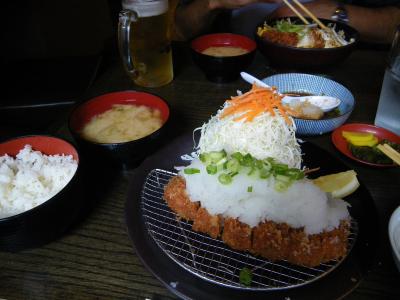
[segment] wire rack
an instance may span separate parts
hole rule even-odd
[[[175,173],[159,169],[154,169],[147,175],[141,196],[141,207],[147,230],[157,244],[169,257],[188,271],[206,280],[219,285],[248,290],[275,290],[291,288],[307,284],[316,280],[326,275],[337,267],[343,260],[334,260],[312,268],[294,265],[284,261],[273,262],[247,253],[233,250],[219,240],[211,238],[205,234],[193,232],[191,223],[177,219],[177,215],[170,210],[163,198],[164,187],[172,176],[176,175]],[[252,279],[251,286],[245,286],[239,282],[239,273],[245,266],[252,271]],[[355,243],[358,231],[358,224],[352,219],[350,234],[348,240],[348,254]]]

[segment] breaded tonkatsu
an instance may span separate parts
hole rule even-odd
[[[171,209],[181,218],[189,221],[193,221],[192,229],[198,232],[206,233],[213,238],[221,238],[227,245],[236,250],[247,251],[253,254],[261,256],[270,260],[286,260],[294,264],[312,267],[331,260],[343,257],[347,251],[347,240],[349,233],[349,222],[346,220],[342,220],[339,227],[329,231],[325,231],[319,234],[306,235],[303,228],[294,228],[284,223],[277,223],[270,221],[265,221],[252,228],[248,225],[239,221],[240,220],[210,214],[206,209],[200,206],[200,202],[194,202],[190,200],[186,192],[186,188],[185,179],[179,176],[174,176],[166,186],[164,192],[164,198]]]

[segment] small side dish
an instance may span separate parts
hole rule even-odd
[[[376,167],[388,167],[395,166],[392,160],[385,155],[379,148],[379,145],[388,144],[394,149],[398,151],[400,150],[400,137],[393,133],[383,128],[381,128],[371,124],[351,123],[337,128],[332,134],[332,141],[338,150],[350,158],[356,160],[361,163]]]

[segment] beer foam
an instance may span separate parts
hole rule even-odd
[[[123,9],[126,9],[131,10],[137,12],[138,16],[141,17],[147,17],[156,16],[167,12],[168,10],[168,0],[160,0],[156,1],[152,0],[123,0],[122,5]]]

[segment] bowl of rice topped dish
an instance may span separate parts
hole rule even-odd
[[[87,161],[96,162],[108,163],[113,166],[124,167],[131,167],[136,165],[146,156],[156,149],[163,139],[170,112],[167,102],[155,95],[146,92],[130,91],[122,91],[105,94],[95,97],[77,105],[70,115],[69,120],[69,129]]]
[[[272,261],[284,260],[292,264],[310,267],[314,267],[332,260],[340,260],[347,256],[351,217],[348,210],[348,203],[341,199],[359,187],[353,171],[349,171],[354,178],[353,182],[346,192],[337,193],[325,190],[321,182],[326,182],[323,178],[312,180],[308,178],[309,170],[302,166],[302,155],[301,148],[296,138],[294,120],[281,103],[282,97],[274,88],[266,88],[253,85],[251,90],[225,101],[223,107],[206,123],[195,131],[201,132],[196,154],[190,164],[179,169],[178,174],[169,180],[164,190],[164,198],[168,206],[179,218],[193,222],[192,230],[206,234],[215,239],[220,239],[233,250],[245,251]]]
[[[326,26],[326,30],[319,27],[308,18],[309,24],[305,24],[297,17],[286,17],[288,18],[268,19],[257,27],[255,37],[258,48],[271,65],[294,68],[315,69],[332,66],[345,60],[351,54],[359,40],[359,35],[357,31],[348,25],[343,23],[325,19],[319,19]]]
[[[0,250],[17,251],[26,248],[38,246],[54,239],[68,228],[77,218],[82,208],[83,202],[80,196],[83,192],[79,189],[81,182],[80,178],[79,155],[74,146],[65,140],[53,136],[34,135],[14,138],[0,143]]]

